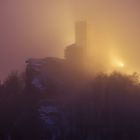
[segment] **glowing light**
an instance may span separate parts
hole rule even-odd
[[[121,68],[123,68],[125,66],[124,63],[121,62],[117,65]]]
[[[125,63],[122,61],[122,59],[118,57],[112,57],[112,59],[111,59],[112,70],[118,70],[119,71],[121,70],[122,71],[121,69],[124,69],[125,66]],[[123,71],[124,71],[124,70]]]
[[[126,65],[122,62],[120,61],[114,61],[113,66],[113,67],[117,69],[117,68],[121,69],[119,68],[124,68],[125,66]]]

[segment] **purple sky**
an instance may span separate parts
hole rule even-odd
[[[140,9],[140,4],[139,0],[58,0],[0,0],[0,65],[0,78],[4,77],[12,70],[22,70],[24,67],[24,61],[29,58],[34,57],[61,56],[59,57],[63,57],[63,50],[65,46],[73,42],[74,38],[74,34],[73,25],[76,20],[86,19],[94,23],[96,29],[107,31],[113,39],[121,45],[119,46],[125,54],[127,60],[131,61],[132,65],[139,65],[138,60],[140,57],[139,53],[140,51],[140,15],[139,17]]]

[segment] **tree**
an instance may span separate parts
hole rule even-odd
[[[23,77],[19,77],[21,76],[17,73],[19,72],[14,71],[10,73],[4,82],[3,85],[5,89],[6,93],[15,95],[20,94],[23,90],[24,86],[24,82],[22,78]]]

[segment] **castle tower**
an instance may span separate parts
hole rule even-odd
[[[75,30],[75,37],[76,41],[75,39],[76,42],[75,42],[77,46],[84,48],[88,47],[87,46],[87,25],[86,21],[78,21],[77,23],[76,21]]]
[[[66,47],[65,51],[65,55],[66,59],[73,62],[73,63],[75,62],[77,63],[84,62],[85,57],[86,57],[87,41],[87,25],[86,21],[79,21],[75,23],[75,43]]]
[[[66,47],[65,52],[65,57],[69,65],[70,63],[72,67],[73,66],[75,69],[79,69],[80,71],[84,69],[86,66],[85,67],[86,63],[86,55],[87,49],[86,51],[87,47],[87,25],[86,21],[79,21],[75,23],[75,43],[70,45]]]

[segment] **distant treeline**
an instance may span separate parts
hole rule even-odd
[[[60,103],[62,103],[64,107],[64,115],[66,114],[67,123],[66,128],[62,128],[62,135],[66,135],[55,139],[58,140],[140,140],[140,92],[139,75],[135,73],[131,75],[126,75],[115,72],[109,75],[103,73],[99,74],[95,77],[90,79],[86,84],[84,90],[78,91],[78,93],[74,96],[67,92],[69,97],[72,96],[71,98],[66,98],[62,99]],[[47,133],[47,131],[43,132],[39,122],[37,122],[37,114],[36,109],[39,105],[39,101],[45,98],[49,98],[52,93],[54,98],[57,100],[58,95],[54,96],[58,92],[54,90],[56,85],[47,85],[50,86],[43,94],[36,88],[28,84],[27,78],[25,74],[19,74],[16,72],[12,72],[0,85],[0,140],[41,140],[42,133]],[[65,89],[67,91],[71,91],[71,89]],[[61,97],[63,98],[63,93],[61,93]]]

